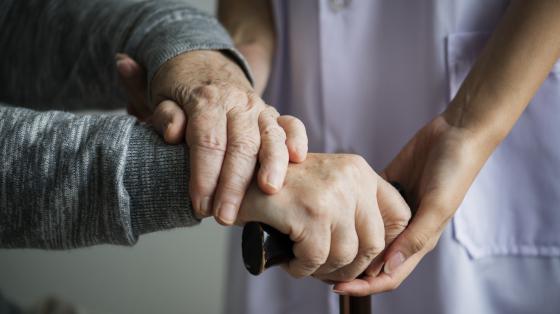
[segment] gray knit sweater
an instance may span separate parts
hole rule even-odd
[[[127,115],[79,115],[57,110],[92,109],[111,109],[124,106],[124,98],[118,89],[114,57],[117,52],[126,52],[146,67],[149,80],[165,60],[183,52],[200,49],[218,49],[227,51],[248,71],[242,57],[234,50],[225,30],[211,17],[189,7],[182,2],[162,0],[1,0],[0,8],[0,247],[11,248],[20,247],[54,249],[65,249],[105,243],[133,245],[142,233],[196,224],[197,220],[193,215],[188,196],[188,155],[184,145],[170,146],[165,144],[153,130]]]

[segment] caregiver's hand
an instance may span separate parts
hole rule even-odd
[[[252,220],[268,224],[289,236],[294,242],[293,252],[296,257],[284,267],[290,274],[296,277],[311,275],[328,282],[350,281],[363,272],[377,255],[384,249],[386,236],[396,236],[405,228],[410,217],[410,210],[398,191],[374,172],[364,159],[355,155],[329,154],[309,154],[305,162],[298,164],[290,164],[283,189],[274,195],[267,195],[261,192],[253,185],[249,190],[244,200],[236,223],[241,225]]]
[[[371,273],[365,278],[334,286],[339,290],[360,295],[370,294],[395,289],[406,278],[419,262],[436,244],[443,229],[460,204],[478,172],[497,146],[509,133],[560,55],[560,42],[557,37],[560,30],[560,1],[530,1],[516,0],[511,2],[500,23],[450,104],[444,112],[419,131],[390,164],[384,173],[388,180],[401,182],[407,193],[407,200],[416,214],[407,228],[386,250],[384,257],[385,264],[383,272],[376,276]]]
[[[300,162],[304,160],[307,152],[307,139],[304,125],[297,119],[290,116],[280,116],[274,108],[265,104],[254,92],[242,69],[233,61],[219,51],[192,51],[176,56],[162,65],[153,78],[151,86],[152,104],[146,104],[145,76],[141,67],[132,59],[124,55],[117,56],[117,70],[130,99],[129,112],[152,123],[167,143],[179,143],[185,139],[190,148],[190,194],[195,212],[200,218],[213,214],[221,224],[231,224],[235,221],[238,209],[245,192],[253,176],[257,159],[260,163],[257,179],[259,187],[266,193],[277,193],[282,186],[289,161]]]
[[[366,295],[396,289],[428,252],[434,248],[444,228],[462,201],[469,187],[485,161],[493,145],[487,145],[468,130],[451,126],[444,116],[438,116],[418,132],[389,165],[384,172],[384,177],[389,181],[400,182],[406,192],[407,201],[415,214],[407,228],[386,249],[383,256],[384,268],[368,269],[365,276],[351,282],[338,284],[333,288],[345,294]]]

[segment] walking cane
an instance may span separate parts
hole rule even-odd
[[[268,268],[289,261],[294,257],[292,249],[293,243],[288,235],[283,234],[275,229],[268,225],[255,222],[249,222],[244,227],[242,235],[242,255],[246,269],[253,275],[258,275]],[[361,297],[354,297],[342,295],[339,298],[339,306],[340,314],[372,314],[371,296]],[[402,187],[398,182],[390,182],[401,194],[406,201],[406,196]]]

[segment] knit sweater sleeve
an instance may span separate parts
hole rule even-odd
[[[52,109],[111,109],[123,103],[117,88],[114,60],[115,52],[127,52],[147,69],[149,81],[160,66],[170,58],[184,52],[203,49],[221,50],[230,55],[250,74],[244,61],[234,48],[226,32],[212,17],[191,8],[182,1],[159,0],[6,0],[0,3],[0,115],[0,247],[18,247],[64,249],[106,243],[132,245],[142,233],[196,224],[188,195],[188,155],[185,146],[166,146],[153,130],[129,116],[91,115],[77,115]]]
[[[111,109],[124,105],[125,98],[119,89],[115,67],[115,53],[127,53],[146,68],[148,83],[164,62],[181,53],[196,50],[220,50],[232,57],[245,71],[250,79],[249,70],[243,58],[235,49],[227,33],[213,17],[192,8],[183,1],[167,0],[6,0],[0,2],[0,76],[0,101],[8,104],[44,110],[57,109],[69,110],[76,109]]]
[[[188,195],[188,154],[184,145],[167,146],[154,131],[130,117],[109,115],[77,115],[58,111],[38,112],[21,108],[8,107],[0,105],[0,201],[0,247],[21,248],[67,249],[104,243],[130,245],[136,242],[139,235],[149,232],[196,224],[198,220],[194,217]]]

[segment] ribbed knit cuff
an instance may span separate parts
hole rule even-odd
[[[128,149],[124,179],[124,185],[130,197],[130,212],[133,232],[136,236],[146,233],[179,227],[190,226],[201,222],[194,216],[188,192],[188,184],[190,173],[188,158],[188,151],[185,145],[166,145],[153,130],[142,124],[135,124],[132,129]]]
[[[137,49],[138,58],[143,62],[147,69],[147,75],[149,86],[157,71],[166,61],[180,54],[191,51],[202,50],[217,50],[221,51],[227,55],[241,67],[249,81],[253,84],[253,79],[251,71],[246,61],[240,52],[236,50],[232,41],[227,32],[218,22],[215,18],[204,14],[194,14],[190,11],[175,11],[172,15],[162,17],[160,22],[146,33],[142,32],[137,32],[131,41],[133,43],[138,41],[137,34],[142,34],[142,38]],[[148,86],[148,92],[152,88]]]

